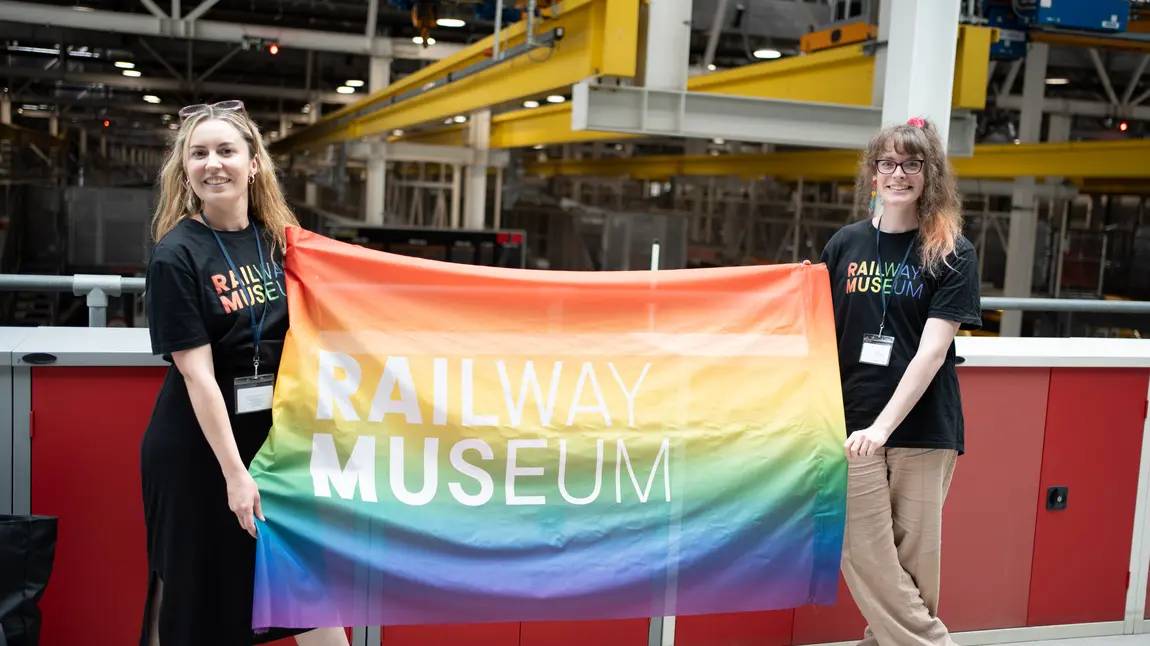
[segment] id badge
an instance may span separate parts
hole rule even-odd
[[[859,362],[884,367],[889,365],[893,347],[894,337],[881,335],[868,334],[864,336]]]
[[[275,380],[275,376],[271,374],[266,374],[247,377],[240,377],[235,379],[235,414],[243,414],[268,410],[272,408]]]

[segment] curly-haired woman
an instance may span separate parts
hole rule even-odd
[[[844,447],[849,457],[846,520],[842,569],[851,594],[868,623],[863,644],[890,646],[951,644],[947,628],[938,617],[942,509],[958,456],[964,452],[964,423],[953,341],[958,330],[981,327],[978,263],[973,245],[962,234],[962,214],[956,179],[937,131],[926,119],[912,119],[907,123],[886,127],[875,135],[863,155],[857,180],[860,199],[870,202],[870,218],[844,227],[833,235],[822,254],[830,275],[839,353],[841,383],[848,434]]]

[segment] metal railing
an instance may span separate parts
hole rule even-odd
[[[85,296],[89,310],[89,327],[105,327],[107,322],[108,297],[126,294],[143,294],[145,290],[145,279],[106,275],[81,274],[70,276],[0,274],[0,291],[42,291],[71,293],[77,296]],[[1077,299],[993,297],[983,297],[981,303],[983,311],[996,310],[1138,314],[1150,314],[1150,301],[1121,301]]]
[[[86,296],[86,301],[89,311],[89,327],[105,327],[107,323],[108,297],[126,294],[143,294],[145,290],[145,279],[108,275],[79,274],[71,276],[30,275],[14,274],[0,274],[0,291],[58,292],[71,293],[77,296]]]
[[[1150,314],[1150,301],[1122,301],[1079,299],[998,297],[982,297],[981,302],[982,310],[1001,310],[1065,312],[1117,313],[1126,314]]]

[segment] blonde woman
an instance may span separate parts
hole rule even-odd
[[[247,469],[271,427],[271,394],[289,319],[282,266],[286,226],[298,224],[280,192],[272,162],[257,129],[238,100],[182,108],[180,125],[159,179],[160,196],[153,223],[155,244],[147,272],[147,306],[153,352],[171,363],[140,447],[149,572],[148,593],[140,646],[237,646],[264,643],[291,635],[304,646],[347,646],[344,629],[252,631],[256,518],[263,519],[258,488]]]
[[[868,623],[862,646],[950,645],[952,641],[939,615],[942,509],[958,456],[964,452],[964,423],[953,341],[958,329],[977,329],[981,324],[978,264],[974,247],[962,234],[962,214],[956,180],[935,127],[921,118],[906,123],[887,127],[877,133],[864,153],[857,181],[860,198],[870,202],[871,218],[845,226],[830,239],[822,255],[830,274],[847,429],[848,487],[842,571],[853,597]]]

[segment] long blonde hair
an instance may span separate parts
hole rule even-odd
[[[935,276],[940,265],[946,264],[946,258],[955,252],[956,244],[963,231],[962,205],[956,176],[949,163],[945,148],[934,125],[925,119],[911,119],[908,123],[888,126],[879,131],[872,139],[861,157],[856,184],[856,196],[863,209],[870,203],[877,171],[876,162],[887,154],[888,146],[901,155],[920,156],[924,161],[924,188],[916,206],[920,225],[918,234],[924,271]]]
[[[276,169],[260,135],[257,125],[249,118],[244,110],[227,110],[208,107],[183,119],[170,142],[169,153],[161,169],[158,180],[160,194],[152,224],[154,240],[158,242],[181,221],[198,214],[203,205],[188,183],[185,162],[190,136],[197,126],[206,121],[216,119],[229,123],[242,135],[253,158],[257,160],[257,172],[249,189],[250,210],[263,226],[271,232],[278,247],[282,250],[286,247],[285,229],[289,226],[299,226],[298,220],[288,206],[276,177]]]

